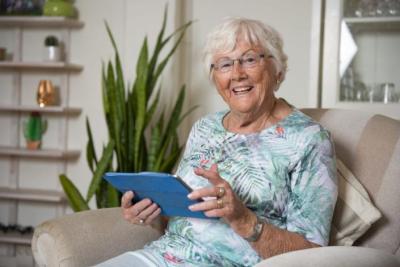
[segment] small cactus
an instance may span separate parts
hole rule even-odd
[[[42,119],[42,118],[39,112],[32,112],[29,116],[27,121],[24,124],[24,135],[27,142],[35,142],[37,143],[36,148],[39,148],[43,133],[47,130],[47,121]],[[28,147],[29,149],[29,144]]]

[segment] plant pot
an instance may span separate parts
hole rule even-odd
[[[44,60],[46,61],[53,62],[57,62],[62,60],[61,52],[61,48],[58,46],[46,46],[45,49],[44,56]]]
[[[43,11],[43,15],[48,16],[58,16],[71,17],[75,17],[75,11],[73,5],[69,1],[61,0],[49,0],[44,4]]]
[[[36,140],[32,141],[31,140],[27,140],[26,143],[26,145],[27,149],[32,150],[36,150],[40,149],[41,143],[41,141],[40,140]]]

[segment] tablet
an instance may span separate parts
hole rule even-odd
[[[148,197],[161,208],[161,214],[167,216],[176,216],[187,217],[204,218],[211,219],[205,216],[203,212],[197,211],[190,211],[188,207],[203,200],[190,200],[187,196],[192,190],[182,179],[177,176],[166,173],[150,172],[129,173],[109,172],[104,175],[104,179],[108,181],[111,185],[124,194],[127,191],[133,191],[135,196],[133,201],[136,202]]]

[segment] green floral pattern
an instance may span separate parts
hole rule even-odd
[[[290,115],[275,125],[253,134],[237,134],[226,131],[221,122],[227,111],[216,113],[205,117],[195,123],[190,134],[183,157],[180,163],[177,173],[194,189],[210,185],[207,180],[194,174],[193,169],[200,166],[208,168],[214,163],[218,164],[218,172],[231,186],[245,204],[267,222],[280,228],[301,234],[310,241],[325,246],[329,240],[330,225],[337,195],[336,173],[333,143],[328,131],[295,108]],[[238,235],[222,220],[218,220],[175,217],[170,219],[166,234],[158,240],[146,245],[145,250],[159,260],[159,266],[252,266],[262,259],[248,242]]]

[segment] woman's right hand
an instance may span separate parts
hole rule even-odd
[[[121,200],[121,204],[122,212],[124,219],[134,224],[145,225],[149,225],[159,216],[161,212],[161,208],[159,208],[157,204],[152,202],[150,199],[144,199],[138,202],[133,204],[132,201],[134,194],[132,191],[127,191],[129,192],[124,193]]]

